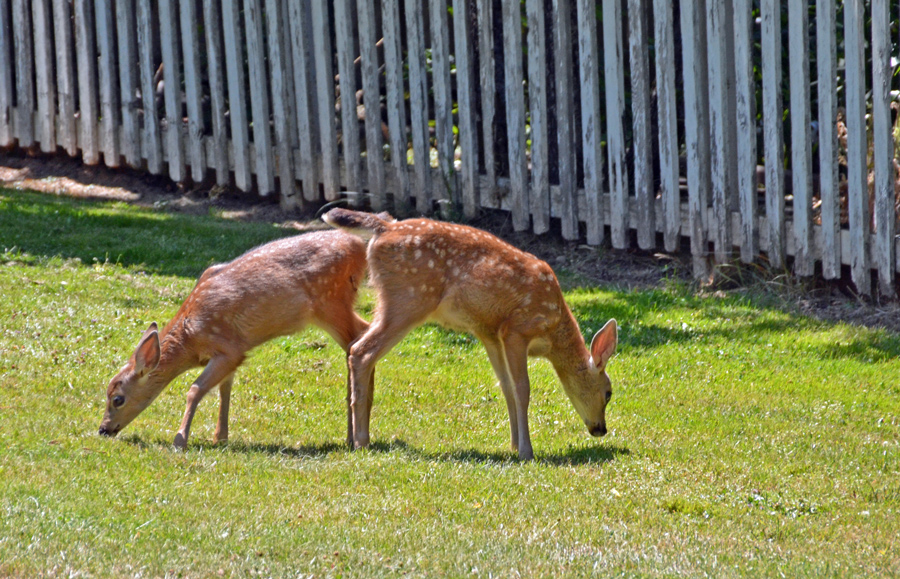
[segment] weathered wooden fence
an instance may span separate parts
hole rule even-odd
[[[277,191],[286,208],[349,196],[349,203],[473,217],[481,207],[508,209],[516,229],[545,233],[557,218],[562,237],[600,244],[608,232],[612,246],[676,249],[689,237],[696,275],[705,275],[712,261],[767,259],[776,268],[791,263],[797,276],[813,275],[817,262],[825,278],[836,278],[848,264],[857,288],[868,295],[876,272],[880,291],[893,295],[897,260],[893,82],[891,23],[897,24],[898,7],[886,0],[859,1],[755,0],[337,0],[0,0],[0,144],[80,155],[86,163],[125,164],[180,181],[214,179],[265,195]]]

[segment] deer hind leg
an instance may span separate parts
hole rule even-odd
[[[219,385],[220,402],[218,419],[214,439],[215,443],[222,443],[228,441],[228,426],[230,403],[230,397],[235,373],[231,372]]]
[[[405,337],[408,332],[419,324],[424,318],[423,314],[406,311],[402,308],[397,308],[395,312],[388,308],[379,315],[363,336],[351,346],[348,360],[350,375],[353,446],[357,448],[367,447],[370,441],[369,422],[374,392],[374,366],[385,354]]]
[[[506,402],[510,422],[511,444],[511,449],[518,452],[519,444],[518,426],[514,384],[510,375],[502,344],[497,341],[481,339],[486,350],[494,372],[498,379],[500,387]]]
[[[511,332],[502,338],[503,351],[509,374],[512,380],[515,406],[518,429],[518,449],[520,460],[532,460],[534,456],[530,436],[527,413],[530,400],[530,383],[527,368],[527,341],[517,333]]]
[[[243,360],[243,355],[237,359],[224,355],[218,355],[212,358],[190,388],[187,395],[187,407],[182,422],[174,440],[174,446],[180,449],[185,449],[189,438],[191,423],[198,406],[203,397],[215,386],[233,374],[233,373]]]

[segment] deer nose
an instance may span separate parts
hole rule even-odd
[[[103,436],[114,437],[117,433],[116,431],[112,430],[112,431],[102,426],[99,430],[99,435]]]
[[[607,429],[604,423],[591,428],[589,431],[592,436],[597,437],[601,437],[607,434]]]

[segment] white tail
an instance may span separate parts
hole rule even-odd
[[[200,400],[218,384],[220,395],[220,406],[215,441],[227,440],[230,393],[234,374],[249,350],[275,337],[299,332],[308,324],[316,325],[331,335],[344,350],[369,327],[353,310],[358,288],[365,274],[365,243],[357,237],[338,231],[324,231],[277,240],[254,249],[228,263],[212,266],[205,271],[173,319],[159,332],[155,322],[147,329],[130,359],[108,384],[106,411],[100,426],[100,434],[115,436],[152,402],[175,377],[194,367],[205,367],[188,391],[186,412],[174,442],[177,447],[186,448],[192,420]],[[351,421],[348,407],[348,441],[352,442]]]
[[[530,394],[527,355],[545,356],[553,365],[566,392],[591,434],[599,437],[606,433],[605,410],[612,393],[606,366],[617,346],[617,324],[612,319],[595,335],[588,351],[577,323],[565,302],[553,270],[543,261],[483,231],[470,227],[424,219],[391,222],[374,215],[336,208],[325,215],[323,220],[336,227],[372,235],[367,256],[370,280],[377,292],[377,308],[369,330],[350,348],[351,399],[354,445],[361,448],[369,444],[369,418],[372,401],[372,377],[375,364],[414,327],[431,320],[450,328],[472,333],[483,343],[506,400],[510,421],[512,446],[524,460],[533,458],[527,416]]]

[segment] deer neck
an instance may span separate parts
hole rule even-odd
[[[173,321],[168,324],[160,334],[160,360],[158,366],[150,375],[151,382],[158,386],[160,391],[177,376],[189,369],[198,365],[195,357],[193,364],[185,344],[185,337],[179,326]]]
[[[561,381],[566,383],[568,378],[589,365],[590,354],[587,349],[576,320],[567,307],[563,317],[551,335],[551,346],[546,356],[553,366]]]

